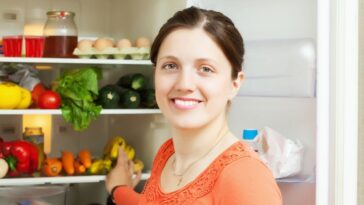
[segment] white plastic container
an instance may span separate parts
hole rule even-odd
[[[12,205],[16,204],[23,205],[69,205],[68,201],[67,194],[69,188],[68,185],[44,185],[40,186],[22,186],[4,187],[0,187],[0,197],[1,205]]]

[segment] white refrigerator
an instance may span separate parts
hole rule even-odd
[[[0,36],[24,34],[39,29],[46,20],[45,12],[51,10],[63,10],[76,12],[75,20],[78,30],[78,38],[94,39],[102,37],[135,39],[142,36],[153,39],[164,22],[177,11],[191,5],[222,12],[232,19],[244,38],[246,48],[245,67],[246,79],[238,96],[233,102],[229,112],[229,125],[236,136],[241,138],[243,129],[271,127],[288,139],[301,141],[304,148],[300,173],[293,176],[276,179],[283,196],[284,205],[309,205],[357,204],[357,144],[357,38],[358,2],[339,0],[281,0],[277,1],[259,0],[230,0],[226,1],[212,0],[107,0],[103,1],[93,0],[0,0]],[[0,110],[0,136],[5,140],[20,139],[27,123],[23,119],[47,119],[48,128],[45,128],[45,141],[48,157],[59,157],[62,150],[69,150],[75,153],[84,148],[90,149],[94,157],[101,156],[105,143],[112,137],[121,135],[136,149],[136,155],[145,162],[143,181],[148,179],[153,158],[160,145],[169,137],[170,131],[168,125],[158,109],[103,109],[99,118],[91,123],[88,129],[82,132],[77,132],[63,120],[60,110],[24,109],[26,110]],[[104,175],[83,175],[79,176],[9,178],[0,179],[0,204],[10,204],[25,197],[31,198],[35,196],[52,204],[106,204],[107,195],[104,189]],[[153,84],[152,76],[153,72],[151,63],[147,60],[87,59],[76,59],[8,57],[0,56],[0,64],[18,63],[31,65],[39,69],[39,76],[44,83],[49,84],[64,70],[93,66],[102,69],[103,77],[99,82],[99,87],[116,82],[122,74],[140,72],[149,77],[149,85]]]

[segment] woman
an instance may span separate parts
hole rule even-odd
[[[236,204],[253,205],[278,205],[282,204],[280,192],[270,171],[258,158],[256,154],[230,132],[228,127],[226,114],[231,100],[236,96],[244,76],[242,69],[244,50],[243,39],[231,20],[219,12],[205,10],[192,7],[178,12],[164,24],[151,47],[151,59],[155,67],[155,86],[157,103],[164,115],[170,123],[172,128],[172,138],[163,144],[158,152],[153,164],[151,176],[146,185],[142,194],[134,193],[133,188],[140,179],[140,174],[135,178],[131,178],[130,165],[125,154],[120,150],[117,166],[108,175],[106,181],[106,188],[117,204],[221,204],[232,205]]]

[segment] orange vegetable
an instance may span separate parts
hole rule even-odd
[[[63,151],[62,154],[62,160],[63,168],[65,171],[67,175],[73,175],[75,173],[74,164],[74,154],[72,152],[68,151]]]
[[[56,158],[48,158],[44,160],[44,163],[42,169],[42,173],[46,176],[52,177],[54,176],[58,176],[62,170],[62,165],[61,161]]]
[[[87,168],[91,167],[92,159],[92,157],[90,151],[85,149],[86,150],[81,150],[78,155],[78,158],[80,161],[85,167],[86,168]]]
[[[82,174],[86,172],[86,169],[84,165],[83,166],[79,160],[75,160],[74,162],[74,166],[76,174]]]

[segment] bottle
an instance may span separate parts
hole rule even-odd
[[[26,127],[24,132],[23,135],[23,140],[33,143],[37,147],[38,151],[38,159],[40,163],[38,163],[38,170],[40,170],[41,169],[43,160],[45,156],[44,151],[44,134],[41,127]]]
[[[43,149],[44,143],[44,134],[41,127],[26,127],[24,132],[23,135],[23,140],[28,141],[36,145],[42,149]]]
[[[243,139],[254,151],[258,153],[261,149],[261,144],[259,139],[258,130],[256,129],[244,129],[243,132]]]
[[[78,37],[78,33],[76,25],[74,19],[75,13],[67,11],[48,11],[47,14],[47,20],[44,29],[43,33],[45,37],[45,41],[43,57],[62,58],[71,58],[75,57],[73,54],[74,49],[77,47]]]

